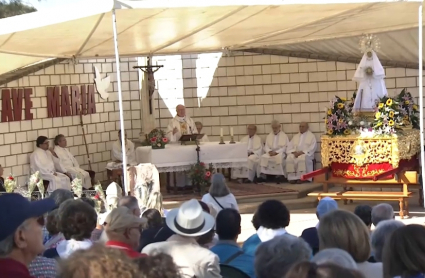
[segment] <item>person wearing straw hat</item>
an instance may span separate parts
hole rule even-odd
[[[134,251],[138,248],[139,244],[142,227],[142,224],[146,224],[146,219],[135,216],[129,208],[123,206],[114,209],[107,215],[105,221],[106,225],[105,230],[109,240],[106,242],[106,246],[122,250],[126,254],[131,258],[145,257],[147,255]]]
[[[211,215],[203,211],[202,207],[197,200],[193,199],[182,204],[179,208],[169,211],[166,217],[166,224],[176,234],[170,237],[167,241],[151,244],[142,249],[142,253],[150,255],[161,253],[165,253],[173,257],[176,264],[181,270],[182,274],[188,277],[207,278],[213,278],[222,277],[220,274],[219,257],[209,250],[200,246],[197,242],[198,238],[213,229],[215,225],[215,220]]]

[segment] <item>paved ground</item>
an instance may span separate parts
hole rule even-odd
[[[287,229],[289,233],[294,235],[299,236],[305,228],[312,227],[316,225],[318,221],[315,213],[315,209],[314,208],[310,209],[291,210],[291,219],[290,224]],[[410,218],[401,220],[407,224],[425,224],[425,212],[424,208],[419,207],[418,202],[418,196],[416,195],[411,198],[409,203],[410,209]],[[242,214],[242,233],[238,239],[239,243],[244,241],[256,231],[251,224],[252,214]],[[366,201],[355,201],[353,204],[345,205],[341,202],[338,202],[340,208],[348,210],[353,211],[357,205],[363,204],[367,204],[372,206],[377,204],[380,202]],[[398,206],[396,202],[390,202],[393,206],[395,210],[398,214]],[[399,216],[395,217],[400,220]]]

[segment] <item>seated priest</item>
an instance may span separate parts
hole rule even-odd
[[[299,133],[294,136],[291,141],[288,147],[287,152],[288,156],[286,162],[286,171],[288,175],[288,179],[290,183],[302,183],[301,176],[305,174],[313,171],[313,163],[314,155],[317,145],[316,139],[313,133],[309,131],[309,126],[307,122],[302,122],[299,126]],[[310,182],[313,179],[309,179]]]
[[[256,134],[257,130],[256,125],[248,125],[247,130],[247,136],[243,137],[240,141],[242,143],[247,143],[248,168],[232,168],[232,179],[238,179],[239,183],[243,178],[243,182],[247,183],[254,182],[260,177],[260,159],[263,153],[263,146],[262,139]]]
[[[175,142],[179,141],[179,140],[182,135],[189,134],[194,134],[198,133],[195,123],[186,113],[185,106],[179,104],[176,108],[177,115],[172,119],[171,119],[167,129],[166,135],[170,142]]]
[[[289,143],[289,140],[286,134],[281,130],[281,126],[278,121],[274,120],[271,124],[272,130],[266,139],[264,150],[265,153],[262,155],[260,164],[261,166],[261,173],[263,174],[276,176],[277,183],[283,181],[285,175],[285,168],[286,150]]]
[[[81,169],[79,163],[71,153],[67,147],[67,141],[64,135],[60,134],[55,137],[54,142],[55,146],[51,151],[53,155],[53,160],[58,159],[68,173],[71,175],[72,179],[74,179],[79,176],[82,180],[83,188],[88,189],[92,187],[92,179],[89,172]],[[94,177],[94,171],[93,174]]]
[[[121,130],[119,130],[118,133],[118,138],[114,143],[112,147],[111,155],[112,161],[116,162],[117,163],[122,163],[123,161],[122,143],[121,136]],[[135,152],[135,148],[134,143],[127,139],[127,135],[125,132],[125,141],[126,153],[127,165],[136,165]]]
[[[195,121],[196,129],[198,134],[202,134],[202,132],[203,124],[201,122],[197,121],[196,123]],[[204,135],[200,141],[201,142],[209,142],[209,140],[207,134],[204,134]]]
[[[36,148],[30,156],[30,163],[31,173],[39,172],[43,180],[49,181],[48,193],[58,189],[62,189],[71,190],[71,176],[61,164],[60,162],[58,163],[54,162],[52,153],[49,150],[49,141],[47,137],[43,136],[39,136],[36,141]]]

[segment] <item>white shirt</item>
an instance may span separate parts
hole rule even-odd
[[[233,194],[229,194],[225,196],[221,197],[215,197],[216,201],[214,199],[210,194],[211,193],[208,193],[203,196],[201,201],[207,204],[212,206],[218,214],[223,208],[230,208],[234,209],[239,210],[236,199],[235,198]],[[219,203],[221,204],[219,206],[218,202]]]

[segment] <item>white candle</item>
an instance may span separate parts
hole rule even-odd
[[[233,136],[234,135],[233,132],[233,126],[230,130],[231,134],[229,135]]]
[[[223,137],[223,128],[221,128],[220,131],[220,136]]]

